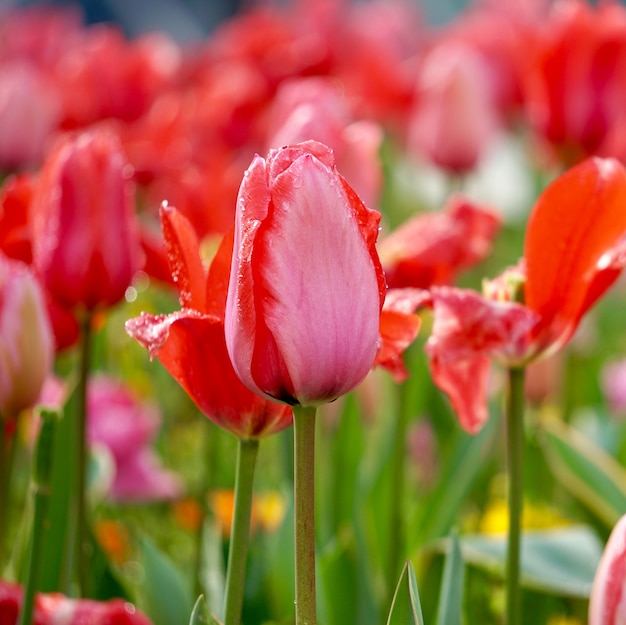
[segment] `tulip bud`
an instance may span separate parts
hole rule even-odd
[[[53,339],[44,299],[39,283],[26,265],[18,261],[12,261],[0,255],[0,417],[11,417],[36,402],[51,367],[53,355]]]
[[[140,262],[140,244],[133,203],[132,169],[125,157],[117,136],[103,128],[96,128],[66,138],[50,155],[46,161],[33,199],[34,263],[48,289],[56,301],[69,308],[83,307],[90,311],[101,306],[112,306],[122,299]]]
[[[381,309],[385,290],[384,277],[374,245],[378,233],[379,213],[367,209],[336,169],[332,151],[320,143],[310,141],[268,152],[267,160],[256,156],[244,177],[238,196],[234,248],[226,310],[225,327],[227,348],[238,376],[253,392],[293,405],[313,405],[330,401],[351,390],[362,381],[372,366],[377,350]]]
[[[626,514],[618,522],[612,531],[597,569],[594,580],[589,605],[589,625],[619,625],[626,622],[626,596],[624,592],[626,588]]]

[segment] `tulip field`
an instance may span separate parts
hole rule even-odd
[[[624,625],[626,621],[626,276],[626,7],[610,0],[476,0],[445,25],[431,25],[411,0],[252,2],[200,41],[182,43],[163,31],[131,37],[113,23],[88,24],[77,6],[0,8],[0,625]]]

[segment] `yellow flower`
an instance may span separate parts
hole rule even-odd
[[[538,530],[564,526],[570,523],[558,510],[544,503],[531,502],[525,501],[522,519],[522,527],[526,530]],[[479,523],[479,529],[480,533],[495,534],[507,533],[508,528],[508,511],[507,500],[500,498],[496,498],[489,503]]]

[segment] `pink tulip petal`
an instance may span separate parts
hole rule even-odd
[[[296,396],[301,402],[330,400],[346,392],[364,378],[374,360],[379,320],[379,300],[370,296],[378,291],[377,278],[370,255],[361,235],[343,190],[332,173],[324,164],[307,154],[294,161],[288,169],[273,181],[271,214],[260,228],[256,249],[260,287],[263,291],[263,318],[287,369]],[[269,380],[263,379],[269,370],[267,359],[276,356],[257,352],[252,364],[254,378],[261,389],[267,389]],[[316,362],[315,368],[302,366],[303,355],[307,362]],[[338,253],[344,261],[337,264]],[[278,389],[269,389],[273,395]]]

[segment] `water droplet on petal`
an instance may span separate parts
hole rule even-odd
[[[293,183],[294,187],[299,188],[302,186],[303,182],[302,177],[298,176],[295,176],[293,179]]]

